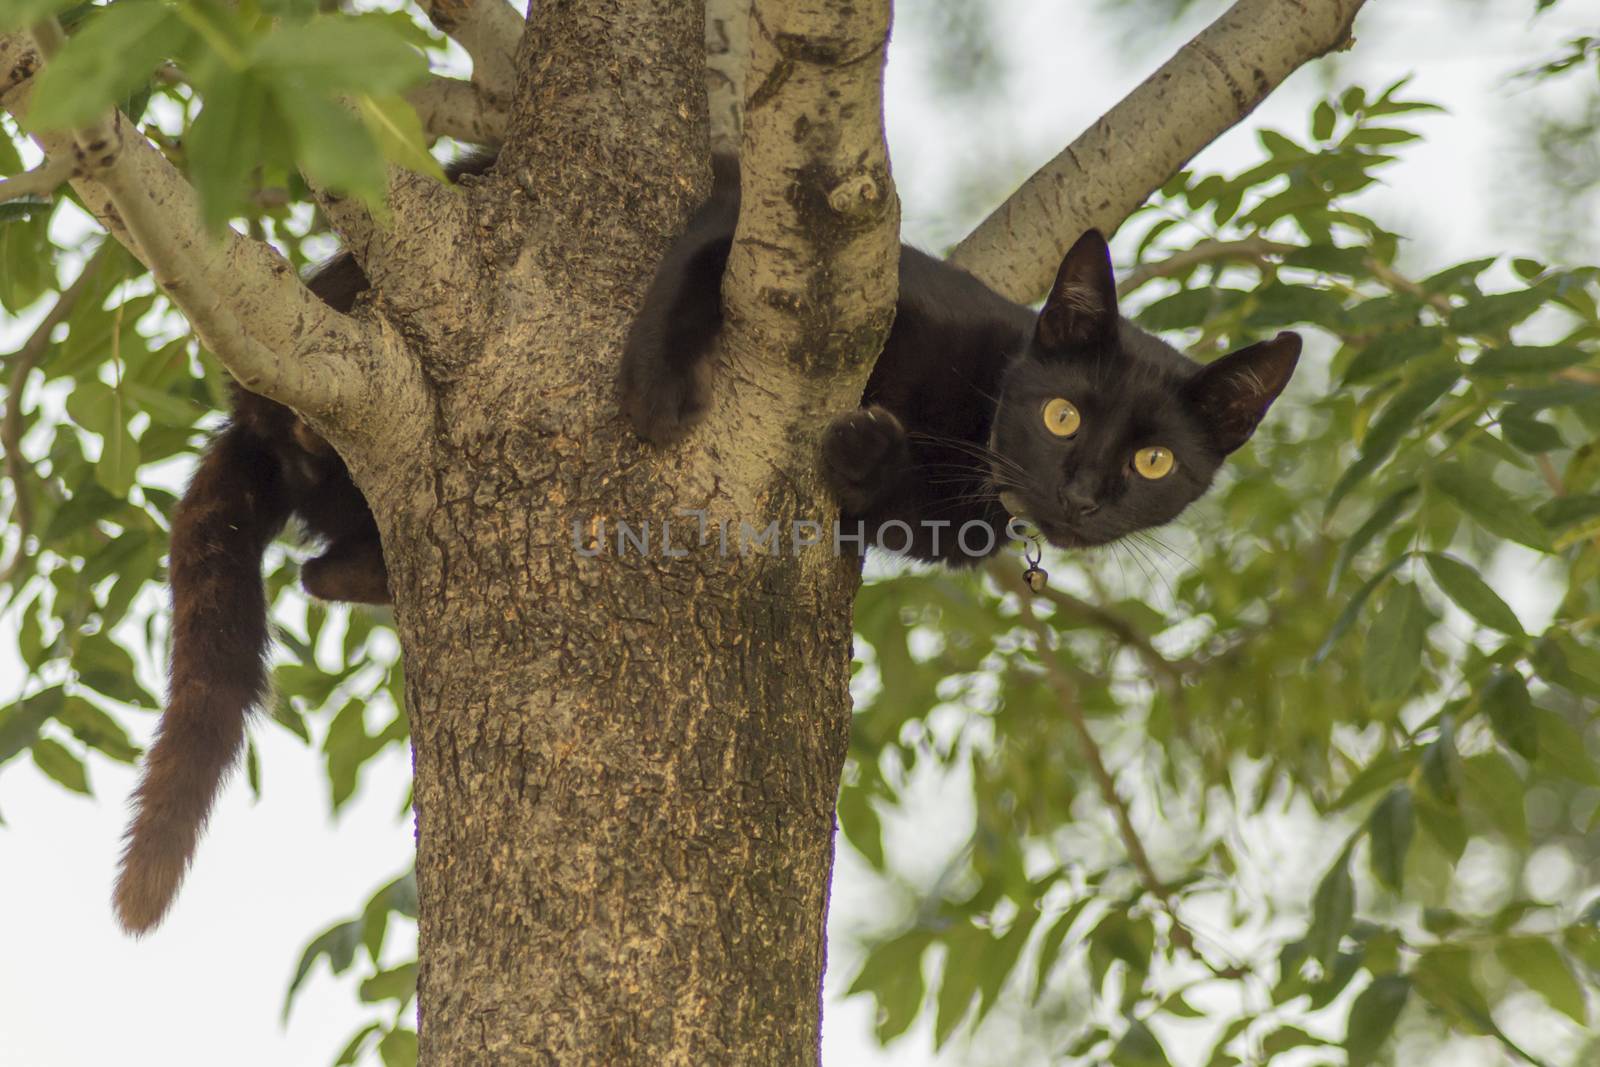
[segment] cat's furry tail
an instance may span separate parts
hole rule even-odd
[[[169,568],[173,605],[173,633],[168,702],[144,765],[113,896],[118,922],[132,934],[145,933],[162,920],[185,874],[224,777],[237,762],[244,744],[245,717],[267,695],[268,607],[261,576],[262,553],[289,517],[277,461],[268,444],[244,426],[234,423],[214,438],[174,514]]]

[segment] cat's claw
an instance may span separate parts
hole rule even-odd
[[[824,431],[821,444],[823,477],[847,513],[862,514],[884,494],[908,463],[910,455],[906,432],[898,419],[885,408],[874,405],[835,418]]]
[[[636,433],[644,440],[660,447],[682,440],[709,412],[712,395],[712,367],[709,360],[702,360],[685,370],[672,367],[661,361],[624,359],[621,378],[621,405]]]

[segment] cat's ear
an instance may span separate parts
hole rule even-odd
[[[1242,446],[1250,437],[1272,403],[1290,380],[1301,350],[1301,338],[1293,332],[1282,332],[1271,340],[1258,343],[1232,353],[1206,366],[1191,380],[1186,389],[1189,401],[1199,416],[1218,451],[1226,455]]]
[[[1064,257],[1053,286],[1040,313],[1036,329],[1038,344],[1046,350],[1063,350],[1107,343],[1116,337],[1119,320],[1116,289],[1108,247],[1102,233],[1090,229],[1082,235]]]

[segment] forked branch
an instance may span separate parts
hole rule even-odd
[[[73,184],[86,205],[108,230],[151,270],[157,282],[191,322],[198,336],[242,385],[329,424],[338,425],[366,406],[372,376],[364,365],[398,350],[377,331],[330,310],[303,285],[290,265],[270,246],[226,229],[220,238],[205,231],[195,191],[172,165],[120,112],[112,111],[82,130],[34,132],[48,159],[72,160]],[[63,42],[59,25],[51,19],[33,30],[37,50],[19,46],[15,36],[0,40],[0,51],[13,65],[0,73],[0,103],[24,121],[32,76]]]
[[[460,44],[473,61],[471,81],[490,98],[508,99],[514,91],[516,80],[516,52],[526,24],[522,15],[505,0],[421,0],[424,11],[437,28]]]

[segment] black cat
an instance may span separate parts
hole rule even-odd
[[[367,504],[337,453],[289,408],[234,385],[231,418],[210,443],[173,515],[168,574],[173,607],[168,701],[143,767],[114,895],[117,918],[128,932],[143,933],[159,923],[178,890],[221,783],[243,752],[245,719],[268,695],[269,612],[261,575],[262,553],[292,517],[323,551],[302,566],[301,581],[308,594],[327,600],[387,604],[390,598],[377,527]],[[347,313],[370,283],[355,259],[346,252],[331,260],[308,281],[308,287],[334,310]],[[494,153],[477,153],[446,168],[451,180],[489,170]]]
[[[835,418],[823,433],[822,472],[843,508],[846,531],[863,522],[870,544],[925,560],[969,565],[1003,547],[1008,517],[1027,518],[1055,545],[1071,548],[1099,545],[1170,521],[1206,491],[1224,458],[1245,443],[1292,375],[1302,345],[1298,335],[1286,332],[1202,366],[1120,316],[1108,248],[1102,235],[1091,229],[1069,251],[1040,313],[1006,300],[958,268],[902,245],[896,318],[857,410]],[[651,443],[667,444],[683,436],[707,410],[712,379],[710,353],[722,320],[720,286],[740,205],[737,163],[719,157],[713,192],[666,255],[626,341],[620,372],[621,403],[637,432]]]

